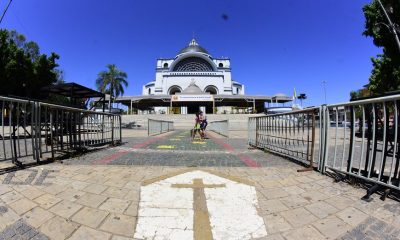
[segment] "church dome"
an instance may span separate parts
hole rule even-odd
[[[178,54],[178,55],[186,53],[196,53],[194,52],[209,54],[205,49],[198,44],[194,38],[193,38],[189,44],[189,46],[181,50]]]

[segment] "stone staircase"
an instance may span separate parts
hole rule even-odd
[[[122,123],[126,123],[135,122],[143,127],[147,129],[148,119],[160,120],[169,121],[173,121],[175,129],[191,129],[194,125],[195,114],[182,115],[152,114],[148,115],[122,115]],[[207,118],[208,122],[223,120],[229,120],[229,131],[247,131],[248,123],[248,118],[255,116],[263,116],[263,114],[207,114]]]

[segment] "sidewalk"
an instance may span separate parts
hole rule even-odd
[[[168,236],[172,239],[193,239],[199,228],[210,229],[210,234],[202,238],[233,239],[234,229],[229,229],[240,216],[234,215],[241,209],[251,209],[242,213],[242,217],[250,216],[247,221],[242,220],[243,230],[258,228],[251,234],[245,235],[240,239],[400,239],[400,204],[388,198],[384,203],[376,195],[374,201],[367,203],[360,200],[366,191],[343,183],[334,183],[332,179],[315,172],[296,172],[302,167],[287,160],[258,150],[247,149],[245,139],[226,139],[212,137],[204,141],[190,141],[187,131],[179,131],[155,137],[128,138],[122,146],[90,153],[77,158],[0,175],[0,239],[132,239],[153,234],[154,239],[162,239]],[[201,192],[197,191],[194,179],[202,179]],[[233,193],[237,193],[223,203],[219,200]],[[206,208],[205,220],[196,221]],[[234,192],[236,188],[249,193],[240,198],[241,192]],[[252,220],[250,213],[252,206],[256,211]],[[254,199],[247,199],[253,190],[255,194]],[[204,195],[204,202],[196,198]],[[173,217],[176,221],[164,221]],[[150,229],[160,229],[156,233]]]

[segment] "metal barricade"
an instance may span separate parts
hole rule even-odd
[[[148,119],[148,136],[156,135],[174,130],[174,124],[172,121],[156,120],[152,119]]]
[[[399,120],[400,94],[395,96],[383,97],[338,104],[323,106],[324,120],[326,128],[325,131],[323,155],[321,158],[322,172],[331,171],[362,179],[376,184],[394,189],[400,190],[399,171]]]
[[[212,121],[208,123],[208,129],[217,133],[223,136],[228,137],[229,137],[229,121],[227,120],[222,120],[218,121]]]
[[[309,165],[309,169],[313,168],[314,163],[318,162],[318,157],[314,154],[316,150],[316,142],[317,118],[319,114],[319,108],[311,108],[309,109],[303,110],[257,117],[250,117],[248,122],[249,126],[249,145],[275,153],[301,162]]]
[[[12,160],[13,163],[19,164],[23,161],[35,160],[38,162],[46,157],[53,158],[60,153],[68,151],[76,150],[108,144],[114,144],[121,141],[121,116],[107,113],[91,111],[52,104],[35,101],[31,101],[0,96],[1,121],[0,126],[0,160]]]

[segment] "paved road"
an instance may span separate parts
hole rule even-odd
[[[124,145],[96,151],[71,159],[0,175],[0,239],[191,239],[195,237],[205,239],[238,239],[264,239],[400,239],[400,204],[393,200],[380,201],[376,195],[374,201],[367,203],[360,200],[366,190],[351,186],[346,183],[336,183],[330,178],[315,172],[296,172],[303,167],[286,159],[253,149],[248,149],[245,139],[224,139],[210,133],[210,138],[203,141],[191,141],[187,131],[178,131],[154,137],[138,137],[124,138]]]

